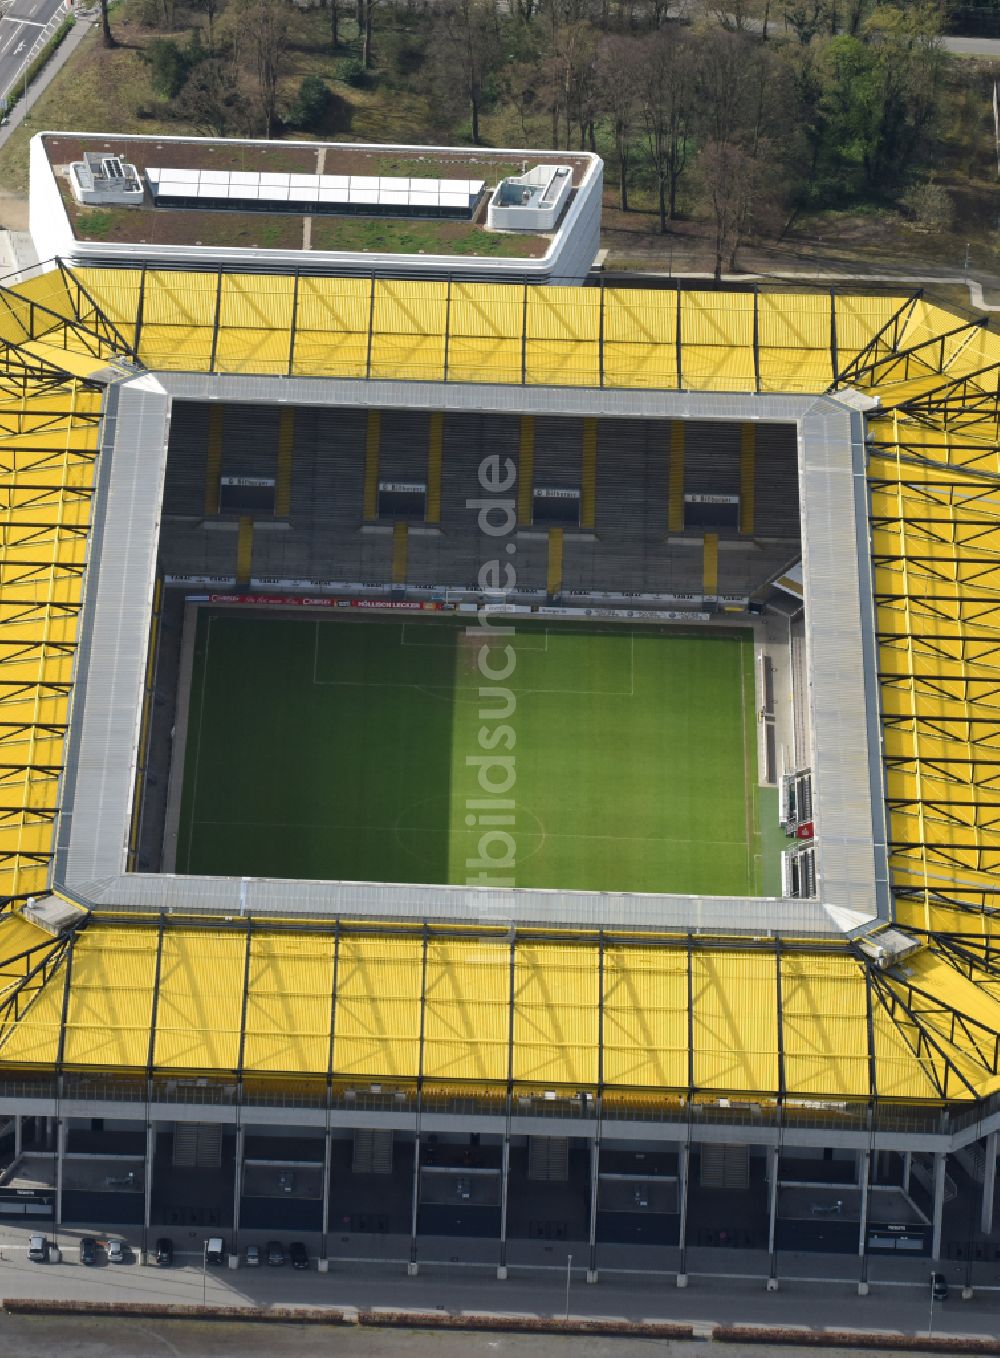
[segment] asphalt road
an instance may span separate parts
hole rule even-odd
[[[394,1330],[325,1329],[307,1326],[218,1322],[80,1319],[56,1317],[17,1317],[0,1315],[0,1353],[29,1354],[34,1358],[224,1358],[293,1358],[331,1352],[339,1358],[610,1358],[702,1358],[706,1358],[704,1343],[635,1340],[623,1346],[622,1338],[533,1336],[480,1333],[442,1333]],[[803,1351],[783,1348],[781,1358],[806,1358]],[[767,1358],[767,1350],[755,1349],[756,1358]],[[730,1347],[725,1358],[740,1358]],[[824,1358],[836,1358],[840,1351],[832,1350]],[[856,1351],[849,1358],[861,1358]]]
[[[32,47],[44,29],[50,24],[55,27],[64,9],[63,0],[17,0],[0,18],[0,94],[6,95],[16,83],[24,67]]]
[[[329,1331],[308,1326],[186,1321],[76,1319],[57,1317],[15,1317],[0,1315],[0,1353],[30,1354],[34,1358],[224,1358],[298,1358],[319,1353],[334,1353],[339,1358],[660,1358],[707,1358],[704,1342],[491,1333],[442,1333],[400,1330],[337,1329]],[[725,1345],[724,1358],[813,1358],[816,1350],[790,1346]],[[866,1350],[824,1349],[824,1358],[865,1358]]]
[[[390,1308],[453,1312],[487,1311],[548,1316],[566,1314],[567,1298],[563,1272],[513,1271],[505,1283],[479,1270],[424,1265],[418,1277],[408,1278],[398,1266],[332,1265],[329,1274],[280,1268],[202,1268],[186,1258],[169,1270],[131,1262],[118,1266],[102,1262],[92,1269],[79,1265],[75,1246],[68,1247],[63,1264],[30,1263],[23,1248],[5,1244],[0,1255],[0,1296],[201,1304],[203,1297],[209,1305],[282,1305]],[[734,1322],[827,1328],[883,1329],[925,1334],[930,1323],[936,1333],[995,1335],[1000,1327],[1000,1292],[980,1289],[970,1301],[962,1301],[955,1276],[951,1298],[930,1308],[927,1285],[874,1281],[870,1296],[858,1297],[856,1283],[816,1277],[781,1284],[778,1293],[766,1294],[762,1279],[727,1275],[692,1275],[687,1289],[677,1289],[672,1278],[603,1273],[599,1284],[589,1286],[577,1277],[568,1296],[570,1315],[692,1321],[700,1331],[714,1323]]]
[[[1000,60],[1000,38],[947,36],[943,40],[944,47],[953,54],[984,57]]]

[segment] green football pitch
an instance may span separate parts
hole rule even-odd
[[[178,873],[462,884],[484,871],[494,883],[540,888],[760,895],[770,881],[763,865],[755,753],[753,646],[750,631],[691,632],[664,627],[568,626],[518,620],[511,635],[491,639],[484,660],[499,678],[483,677],[479,658],[488,633],[472,619],[272,616],[201,610],[195,639],[176,865]]]

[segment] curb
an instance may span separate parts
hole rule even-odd
[[[823,1348],[1000,1355],[1000,1339],[978,1336],[904,1334],[900,1331],[820,1330],[794,1326],[708,1325],[688,1323],[509,1315],[491,1313],[345,1308],[202,1306],[194,1305],[6,1298],[0,1306],[11,1315],[68,1315],[128,1318],[286,1323],[367,1328],[567,1335],[594,1335],[625,1338],[698,1340],[724,1344],[757,1344]]]
[[[275,1323],[293,1322],[334,1326],[355,1325],[355,1317],[349,1312],[335,1308],[257,1307],[221,1306],[202,1307],[197,1305],[91,1301],[81,1300],[52,1300],[28,1298],[7,1298],[0,1303],[4,1312],[15,1315],[65,1315],[157,1319],[186,1319]]]
[[[864,1349],[879,1349],[916,1352],[988,1354],[1000,1354],[1000,1339],[951,1335],[934,1336],[906,1334],[892,1331],[824,1330],[790,1327],[761,1327],[746,1325],[715,1326],[711,1330],[711,1341],[719,1343],[736,1343]]]
[[[552,1317],[465,1313],[394,1311],[358,1311],[358,1324],[365,1327],[465,1331],[492,1331],[514,1333],[617,1336],[631,1338],[693,1339],[695,1333],[691,1324],[680,1323],[590,1319],[578,1317],[563,1319]]]
[[[654,1338],[693,1339],[693,1327],[689,1324],[575,1318],[567,1319],[489,1314],[391,1310],[346,1310],[337,1308],[261,1307],[240,1307],[183,1305],[7,1298],[2,1301],[2,1310],[14,1315],[67,1315],[157,1319],[185,1319],[279,1323],[300,1323],[339,1326],[359,1325],[369,1328],[395,1328],[464,1331],[484,1331]]]

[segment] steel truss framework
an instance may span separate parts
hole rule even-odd
[[[279,275],[248,275],[222,269],[199,274],[143,265],[134,269],[74,270],[150,370],[444,381],[713,391],[824,392],[887,315],[913,303],[913,297],[883,299],[834,289],[786,304],[785,294],[758,288],[724,294],[683,288],[653,292],[604,283],[594,288],[468,282],[458,278],[430,283],[405,279],[318,277],[299,270]]]
[[[43,890],[48,878],[55,821],[88,546],[103,383],[79,375],[81,369],[101,370],[130,349],[123,336],[70,271],[61,267],[35,280],[36,296],[0,287],[0,893],[14,901]]]
[[[133,921],[96,915],[77,933],[7,963],[19,979],[0,1020],[0,1054],[8,1067],[76,1072],[95,1068],[150,1080],[178,1070],[248,1081],[386,1079],[419,1091],[479,1087],[507,1099],[539,1087],[585,1090],[599,1099],[671,1098],[691,1104],[724,1096],[791,1104],[820,1097],[880,1105],[967,1102],[1000,1090],[1000,959],[997,954],[1000,853],[1000,415],[996,401],[1000,343],[982,322],[960,322],[917,294],[869,307],[863,298],[794,300],[783,294],[644,294],[642,304],[613,290],[538,290],[460,285],[371,282],[367,314],[360,280],[264,279],[91,270],[80,276],[58,265],[0,305],[0,500],[7,514],[0,528],[0,880],[11,901],[45,888],[75,653],[100,419],[99,385],[78,370],[80,353],[107,365],[161,357],[169,331],[176,361],[203,371],[299,371],[325,325],[344,324],[354,339],[327,361],[336,375],[381,376],[385,336],[428,336],[450,380],[477,380],[453,363],[475,307],[519,349],[503,381],[526,382],[557,370],[538,359],[542,307],[569,380],[631,385],[624,361],[647,365],[636,385],[699,385],[711,389],[821,391],[853,384],[881,397],[869,420],[871,542],[896,921],[923,944],[898,967],[877,967],[860,946],[715,938],[460,932],[329,922],[292,928],[269,921]],[[313,969],[307,1007],[290,1016],[274,1003],[295,993],[285,949]],[[815,356],[781,376],[798,328]],[[105,1038],[126,995],[135,1011],[117,1046]],[[464,948],[478,949],[480,971],[466,969]],[[390,330],[403,307],[410,329]]]
[[[1000,1073],[1000,1032],[919,985],[886,974],[854,944],[703,938],[690,934],[665,937],[441,926],[376,925],[346,921],[296,922],[243,918],[224,927],[205,919],[119,917],[113,930],[96,915],[66,938],[54,963],[65,962],[48,998],[52,1073],[83,1076],[94,1064],[80,1059],[92,1046],[107,1050],[106,1036],[88,1037],[77,1030],[79,1005],[92,1006],[91,978],[111,947],[144,958],[143,985],[114,997],[134,1060],[113,1069],[118,1078],[149,1081],[193,1073],[237,1085],[237,1094],[292,1080],[298,1089],[344,1090],[370,1079],[421,1096],[514,1099],[543,1095],[549,1067],[532,1075],[536,1025],[549,1023],[554,1033],[564,1021],[557,987],[548,1014],[539,1013],[537,989],[547,948],[587,977],[587,1042],[581,1042],[574,1081],[562,1081],[559,1098],[580,1097],[580,1090],[609,1107],[638,1108],[651,1092],[646,1084],[624,1079],[621,1025],[626,1012],[642,1027],[650,1015],[631,996],[632,979],[656,969],[666,988],[661,1001],[673,1011],[670,1062],[676,1078],[655,1091],[681,1109],[734,1094],[732,1078],[714,1085],[704,1078],[704,1065],[718,1063],[723,1035],[707,1023],[713,971],[744,969],[755,983],[728,995],[734,1031],[766,997],[773,1015],[773,1048],[763,1061],[770,1077],[738,1090],[747,1101],[767,1101],[791,1118],[828,1092],[814,1083],[810,1007],[815,979],[836,977],[852,1039],[834,1058],[852,1069],[852,1087],[836,1094],[863,1107],[940,1103],[977,1097],[970,1062],[981,1077]],[[324,985],[313,998],[325,1018],[313,1066],[262,1067],[258,1056],[260,1013],[277,981],[262,965],[263,959],[305,945],[324,962]],[[225,1036],[226,1065],[173,1060],[175,1013],[186,992],[177,975],[178,947],[186,960],[203,951],[209,965],[223,933],[236,986],[228,1001],[233,1021]],[[490,1079],[452,1074],[442,1062],[443,1029],[450,1050],[463,1031],[471,1038],[484,1017],[460,1013],[467,999],[445,994],[454,978],[455,949],[487,949],[496,968],[495,1073]],[[382,992],[364,999],[374,1007],[408,1006],[408,1060],[357,1069],[359,1032],[369,1043],[368,1014],[359,1011],[357,969],[379,954],[395,960],[397,968],[382,974]],[[197,1031],[188,1034],[185,1057],[192,1057]],[[474,1002],[490,1008],[489,986]]]

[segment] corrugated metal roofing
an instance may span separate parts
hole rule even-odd
[[[0,547],[0,621],[10,644],[0,666],[16,764],[6,780],[7,821],[0,829],[0,891],[14,897],[46,887],[97,450],[98,392],[58,371],[58,349],[106,361],[116,326],[148,366],[183,371],[533,383],[819,393],[837,379],[881,395],[884,407],[868,420],[872,566],[895,923],[926,945],[898,967],[877,971],[847,943],[835,951],[646,939],[639,947],[584,938],[459,940],[434,931],[292,935],[277,925],[188,927],[95,920],[74,938],[43,943],[23,920],[0,923],[0,1005],[17,994],[0,1025],[0,1060],[6,1068],[47,1067],[190,1071],[501,1085],[736,1094],[753,1098],[963,1100],[995,1090],[1000,998],[993,909],[1000,864],[998,761],[1000,518],[992,488],[1000,472],[1000,339],[918,298],[550,289],[261,277],[59,269],[32,279],[8,305],[0,342],[32,345],[45,366],[14,397],[0,395],[1,474],[11,523]],[[27,516],[46,514],[41,538]],[[197,882],[180,892],[196,906]]]

